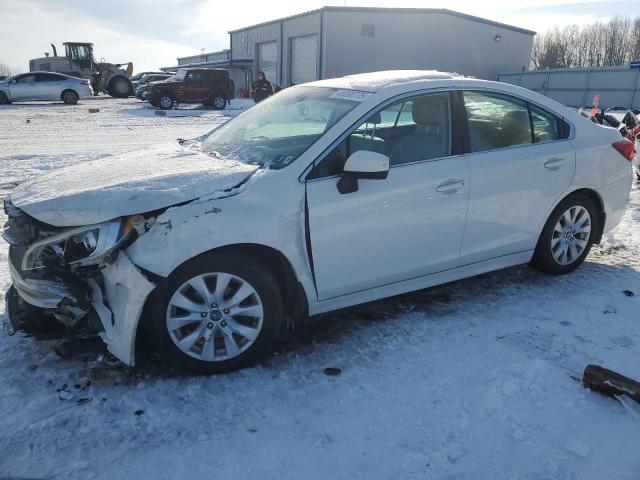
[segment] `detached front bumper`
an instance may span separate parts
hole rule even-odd
[[[45,309],[58,309],[63,303],[72,304],[77,304],[78,300],[67,286],[59,282],[49,280],[28,278],[24,278],[11,262],[9,262],[9,269],[13,285],[20,297],[26,302],[33,306]]]
[[[78,274],[66,282],[45,278],[32,278],[23,273],[14,263],[19,261],[21,255],[10,254],[9,269],[15,293],[27,304],[42,309],[44,314],[51,314],[64,324],[72,325],[90,313],[96,315],[102,327],[100,335],[110,352],[124,363],[132,366],[135,362],[135,343],[138,324],[148,296],[155,287],[140,271],[129,258],[127,254],[121,251],[114,261],[104,266],[97,275],[85,276]],[[6,315],[11,330],[19,330],[19,310],[7,308]],[[14,292],[8,291],[7,300]]]

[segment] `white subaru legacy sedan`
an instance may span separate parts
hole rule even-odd
[[[13,285],[7,295],[7,317],[11,328],[35,331],[59,321],[71,329],[96,328],[110,351],[124,363],[134,365],[137,340],[150,340],[172,364],[206,372],[224,372],[247,366],[269,353],[277,336],[300,327],[309,316],[525,263],[551,275],[565,274],[579,266],[603,234],[618,224],[628,202],[632,180],[633,145],[616,131],[596,125],[553,100],[519,87],[431,71],[391,71],[349,76],[290,87],[199,138],[178,141],[52,171],[16,187],[4,204],[9,218],[3,236],[10,244],[10,269]]]

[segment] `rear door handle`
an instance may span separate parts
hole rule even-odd
[[[562,158],[555,157],[548,160],[544,163],[544,167],[547,169],[552,170],[557,170],[564,165],[566,159]]]
[[[436,192],[441,193],[447,194],[451,194],[461,190],[463,188],[465,183],[464,180],[450,180],[436,187]]]

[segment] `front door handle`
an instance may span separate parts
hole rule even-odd
[[[551,170],[557,170],[564,165],[566,159],[562,158],[554,157],[545,162],[544,165],[545,168]]]
[[[436,192],[440,193],[449,194],[455,193],[463,188],[465,183],[464,180],[460,180],[456,179],[457,180],[449,180],[442,184],[436,187]]]

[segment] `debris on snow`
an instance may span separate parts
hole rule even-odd
[[[598,392],[609,396],[622,395],[627,395],[640,404],[640,382],[633,380],[618,373],[596,365],[589,365],[585,368],[582,381],[585,387]]]
[[[581,442],[575,439],[571,439],[565,444],[564,449],[569,452],[580,457],[585,457],[590,454],[590,449],[585,445]]]

